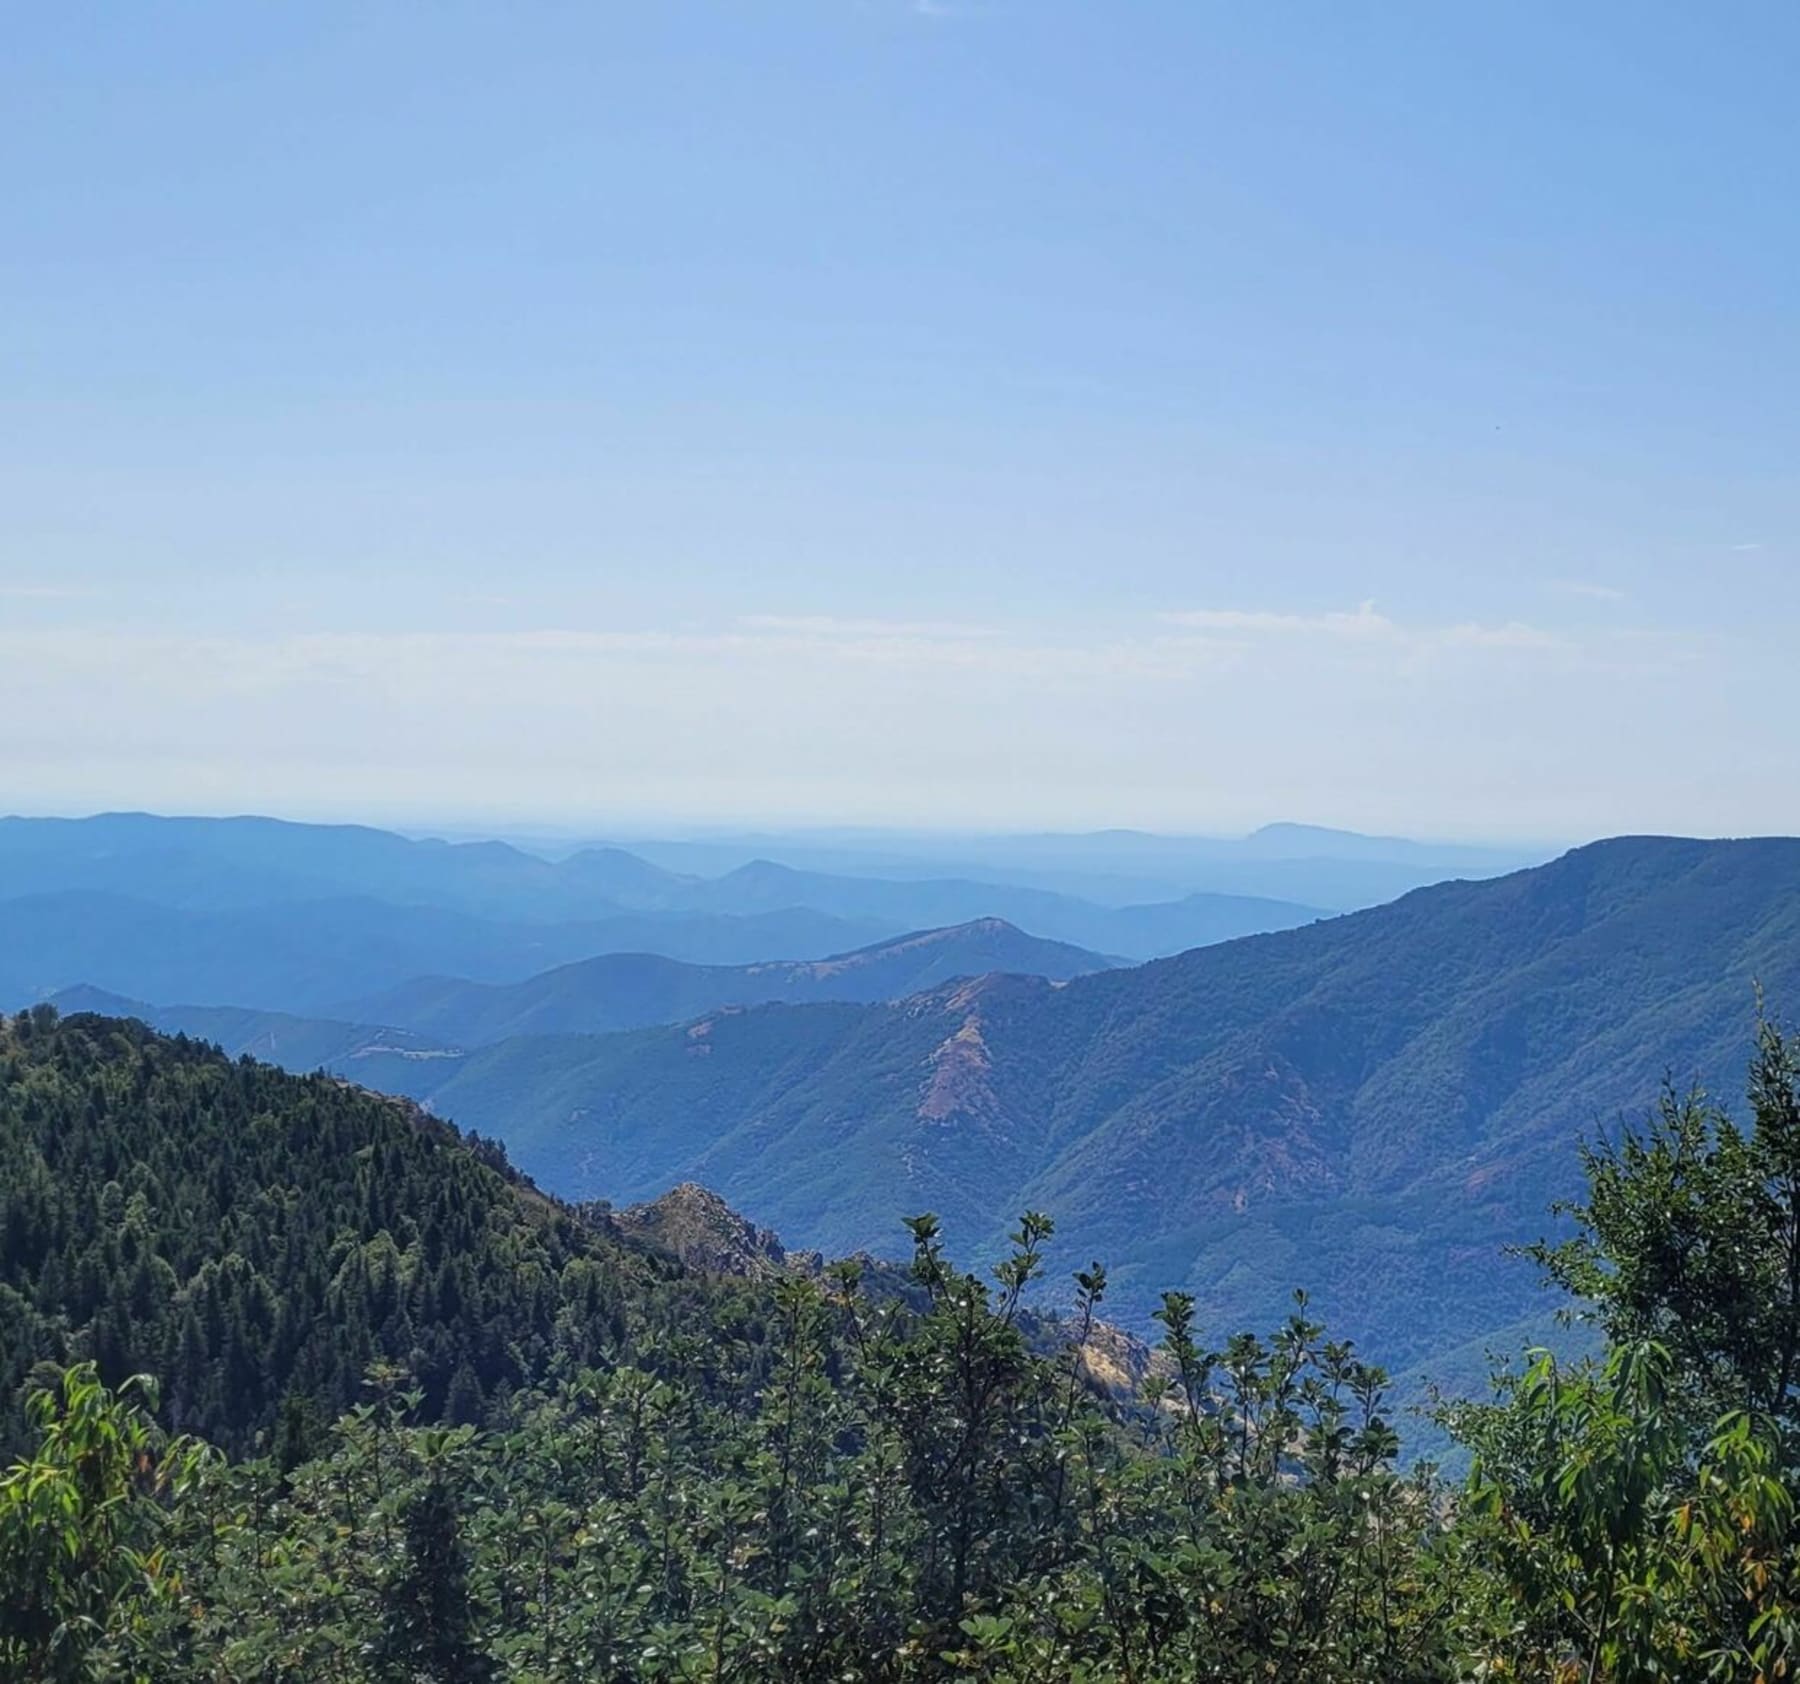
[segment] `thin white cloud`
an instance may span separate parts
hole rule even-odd
[[[1501,623],[1404,624],[1376,610],[1372,601],[1365,601],[1353,610],[1308,614],[1232,609],[1178,610],[1161,616],[1165,622],[1187,630],[1220,635],[1324,641],[1351,646],[1371,646],[1418,651],[1436,648],[1548,649],[1560,646],[1564,640],[1554,633],[1518,620]]]
[[[1360,639],[1393,637],[1400,630],[1391,619],[1377,612],[1372,601],[1365,601],[1352,611],[1336,611],[1307,615],[1256,610],[1210,609],[1172,611],[1162,616],[1165,622],[1191,630],[1264,635],[1294,635]]]
[[[1730,547],[1732,551],[1738,553],[1746,553],[1760,551],[1765,547],[1761,541],[1734,543]]]
[[[1427,628],[1414,634],[1429,643],[1499,649],[1546,650],[1566,647],[1566,639],[1553,632],[1524,622],[1511,621],[1495,625],[1462,623],[1436,628]]]

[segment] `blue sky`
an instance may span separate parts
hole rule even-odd
[[[1491,838],[1800,829],[1794,642],[1800,225],[1792,212],[1800,11],[1779,5],[1200,4],[1200,0],[668,0],[656,5],[37,8],[12,18],[0,73],[0,708],[0,808],[73,811],[120,805],[374,817],[1242,828],[1274,817]]]

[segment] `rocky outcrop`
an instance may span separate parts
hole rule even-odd
[[[630,1207],[614,1218],[621,1230],[671,1254],[690,1267],[709,1273],[746,1278],[764,1277],[785,1272],[817,1274],[823,1263],[816,1252],[789,1253],[773,1231],[757,1227],[708,1188],[686,1181],[655,1201]]]

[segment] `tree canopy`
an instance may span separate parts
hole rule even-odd
[[[445,1126],[328,1079],[287,1077],[131,1026],[37,1014],[0,1031],[7,1349],[19,1456],[0,1477],[0,1675],[29,1680],[866,1680],[1123,1681],[1773,1680],[1791,1675],[1797,1581],[1794,1343],[1800,1284],[1800,1066],[1774,1027],[1759,1031],[1743,1125],[1699,1097],[1675,1096],[1635,1134],[1590,1150],[1572,1238],[1537,1255],[1605,1337],[1597,1359],[1568,1364],[1538,1352],[1482,1402],[1446,1405],[1445,1419],[1474,1455],[1466,1483],[1401,1465],[1380,1375],[1314,1319],[1304,1298],[1272,1334],[1208,1338],[1186,1294],[1164,1296],[1158,1362],[1137,1396],[1122,1401],[1094,1385],[1081,1344],[1108,1291],[1098,1263],[1077,1272],[1063,1340],[1045,1340],[1028,1307],[1055,1243],[1049,1219],[1027,1213],[990,1279],[956,1267],[933,1217],[914,1218],[903,1284],[852,1263],[744,1282],[702,1277],[623,1238],[603,1214],[558,1207]],[[360,1369],[299,1359],[344,1328]]]

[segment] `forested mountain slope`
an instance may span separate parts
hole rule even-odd
[[[947,930],[923,932],[817,961],[770,962],[746,967],[695,966],[649,954],[605,955],[554,969],[514,985],[484,984],[453,977],[423,977],[341,1008],[342,1016],[317,1017],[242,1006],[159,1005],[84,984],[57,991],[48,998],[60,1010],[137,1018],[159,1029],[213,1041],[233,1055],[249,1055],[301,1073],[323,1068],[359,1080],[369,1059],[455,1060],[467,1049],[516,1035],[592,1033],[689,1020],[714,1010],[773,1001],[869,1001],[901,997],[951,979],[1002,970],[1061,979],[1109,968],[1109,961],[1086,951],[1032,938],[995,919]]]
[[[364,1079],[424,1097],[440,1112],[504,1137],[531,1172],[563,1192],[633,1199],[697,1178],[793,1243],[839,1252],[883,1241],[905,1211],[939,1209],[952,1233],[997,1235],[1002,1212],[1028,1205],[1053,1213],[1075,1252],[1108,1259],[1124,1314],[1142,1318],[1167,1284],[1188,1286],[1217,1325],[1266,1323],[1303,1282],[1333,1322],[1400,1366],[1531,1314],[1539,1301],[1530,1269],[1500,1260],[1500,1247],[1541,1232],[1546,1202],[1573,1186],[1576,1138],[1649,1106],[1666,1075],[1731,1094],[1759,980],[1776,1008],[1800,1000],[1800,842],[1626,838],[1578,850],[1549,865],[1488,882],[1438,885],[1371,911],[1066,984],[995,977],[888,1005],[772,1006],[629,1035],[509,1040],[456,1061],[368,1060]]]
[[[1196,1326],[1190,1297],[1165,1296],[1157,1361],[1120,1394],[1095,1310],[1111,1293],[1100,1265],[1077,1273],[1074,1322],[1045,1326],[1022,1297],[1048,1264],[1049,1220],[1023,1216],[989,1285],[953,1267],[931,1218],[913,1220],[911,1268],[819,1267],[693,1186],[616,1218],[542,1197],[486,1147],[400,1104],[325,1078],[294,1078],[126,1023],[35,1008],[0,1034],[0,1676],[31,1680],[408,1679],[774,1678],[827,1681],[1306,1679],[1324,1684],[1449,1684],[1474,1677],[1779,1679],[1793,1672],[1796,1190],[1800,1049],[1764,1025],[1750,1065],[1751,1127],[1673,1102],[1623,1149],[1590,1155],[1572,1240],[1541,1260],[1585,1304],[1601,1363],[1586,1368],[1539,1355],[1521,1379],[1438,1417],[1477,1462],[1464,1489],[1397,1472],[1381,1377],[1301,1305],[1270,1338]],[[169,1420],[205,1429],[235,1456],[165,1431]]]
[[[446,1046],[441,1040],[388,1026],[356,1023],[241,1007],[181,1006],[163,1007],[80,985],[54,993],[46,1003],[64,1015],[92,1014],[136,1019],[164,1033],[194,1038],[216,1045],[232,1057],[251,1057],[302,1075],[324,1070],[354,1080],[359,1060],[377,1054],[398,1054],[416,1058],[460,1057],[460,1049]]]
[[[37,1362],[91,1358],[111,1384],[140,1371],[160,1376],[168,1419],[221,1445],[246,1451],[258,1435],[288,1458],[304,1454],[313,1434],[358,1399],[371,1362],[401,1363],[422,1390],[425,1418],[474,1421],[514,1389],[545,1379],[555,1362],[614,1361],[644,1339],[689,1330],[702,1344],[742,1337],[750,1305],[737,1288],[699,1285],[666,1256],[540,1195],[490,1146],[465,1140],[415,1107],[323,1077],[299,1077],[113,1019],[39,1011],[0,1023],[0,1439],[14,1432],[20,1383]]]
[[[771,962],[739,967],[700,967],[645,954],[608,954],[555,969],[509,986],[482,985],[448,977],[426,977],[343,1006],[336,1016],[393,1026],[467,1045],[485,1044],[511,1035],[598,1032],[684,1021],[727,1007],[786,1001],[877,1001],[904,997],[954,979],[999,971],[1032,975],[1059,981],[1109,968],[1109,960],[1080,948],[1035,938],[996,918],[919,932],[820,960]]]
[[[1046,1263],[1047,1222],[1026,1217],[995,1287],[951,1268],[928,1221],[916,1223],[911,1269],[783,1267],[778,1244],[692,1188],[623,1223],[700,1257],[703,1274],[628,1239],[609,1217],[561,1207],[508,1175],[492,1154],[399,1104],[324,1078],[298,1078],[100,1017],[59,1020],[43,1006],[0,1027],[0,1677],[42,1681],[395,1680],[780,1679],[903,1683],[1019,1674],[975,1663],[1015,1616],[1059,1599],[1079,1612],[1033,1674],[1115,1676],[1086,1662],[1185,1638],[1173,1677],[1237,1674],[1245,1657],[1444,1647],[1410,1515],[1435,1491],[1394,1473],[1377,1377],[1304,1321],[1231,1347],[1232,1430],[1212,1427],[1203,1353],[1172,1303],[1160,1409],[1111,1395],[1104,1343],[1074,1349],[1021,1302]],[[1255,1602],[1201,1598],[1179,1627],[1191,1556],[1255,1588]],[[1092,1630],[1115,1559],[1128,1570],[1124,1638]],[[1273,1570],[1329,1542],[1333,1590],[1322,1602],[1309,1575]],[[1081,1277],[1083,1334],[1105,1285],[1094,1270]],[[1295,1481],[1289,1441],[1326,1447]],[[1405,1553],[1360,1547],[1368,1534],[1404,1540]],[[1101,1527],[1122,1546],[1090,1568]]]

